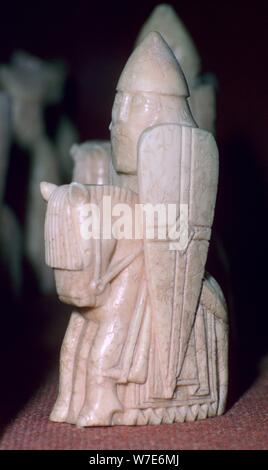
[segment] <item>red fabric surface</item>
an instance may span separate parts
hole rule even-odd
[[[268,372],[266,371],[253,385],[228,411],[224,416],[191,423],[151,426],[126,427],[122,426],[79,429],[72,425],[51,423],[48,419],[49,414],[56,396],[57,383],[49,383],[41,388],[37,393],[20,412],[14,420],[10,422],[2,436],[0,449],[34,449],[38,450],[83,449],[161,449],[268,449]]]

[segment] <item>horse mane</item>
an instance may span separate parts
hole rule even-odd
[[[80,236],[78,228],[74,223],[73,212],[69,197],[68,185],[63,185],[56,189],[52,194],[48,202],[45,225],[46,262],[47,265],[56,268],[75,270],[80,270],[83,265],[82,251],[80,247]]]

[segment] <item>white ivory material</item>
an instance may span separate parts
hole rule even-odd
[[[215,84],[209,78],[201,75],[201,59],[197,49],[191,36],[183,23],[176,13],[172,6],[165,4],[161,4],[156,6],[139,33],[136,41],[136,45],[140,44],[149,33],[155,31],[160,33],[172,50],[178,61],[185,75],[190,92],[189,104],[195,120],[200,128],[215,133],[216,105],[216,97]]]
[[[41,193],[47,204],[45,231],[46,263],[54,270],[57,292],[61,301],[74,307],[61,350],[59,394],[50,417],[52,421],[75,424],[79,426],[140,425],[192,421],[222,414],[225,408],[228,379],[227,355],[228,351],[228,329],[226,305],[220,288],[214,279],[205,272],[205,268],[214,213],[218,179],[218,152],[215,140],[209,132],[197,128],[187,104],[188,91],[184,76],[166,42],[159,33],[150,33],[133,53],[121,75],[112,113],[111,134],[113,160],[118,171],[117,182],[110,185],[86,185],[76,182],[63,186],[41,183]],[[109,197],[111,213],[121,215],[120,210],[127,205],[132,223],[136,222],[135,211],[137,204],[159,205],[166,210],[172,204],[176,211],[175,225],[167,223],[157,217],[150,219],[149,225],[155,229],[150,238],[144,228],[139,236],[116,237],[121,230],[122,218],[109,239],[103,235],[94,238],[87,236],[89,226],[85,226],[89,207],[97,207],[101,216],[107,217],[104,202]],[[163,226],[166,232],[163,240],[157,233]],[[148,61],[145,67],[140,67],[143,56]],[[80,146],[73,149],[74,155],[82,151]],[[145,93],[150,93],[149,103]],[[177,228],[185,229],[181,231],[175,234]],[[186,222],[181,218],[187,213]],[[133,88],[138,82],[140,89]],[[147,92],[151,81],[151,91]]]
[[[215,133],[216,101],[215,84],[208,78],[201,76],[201,60],[194,42],[185,26],[171,6],[166,4],[162,4],[155,7],[152,13],[141,29],[136,41],[136,47],[140,44],[150,32],[157,31],[161,34],[172,50],[185,75],[190,91],[188,100],[192,115],[200,128]],[[161,85],[161,93],[165,93],[165,82],[150,80],[150,74],[155,76],[160,73],[156,63],[151,64],[143,51],[138,61],[133,55],[131,59],[137,70],[132,71],[133,81],[131,85],[129,80],[131,63],[128,67],[128,91],[134,95],[137,90],[144,90],[143,96],[138,96],[140,101],[146,101],[148,108],[152,108],[156,105],[151,99],[152,86]],[[102,172],[106,170],[107,166],[103,161],[101,154],[98,161],[97,153],[93,151],[95,144],[93,140],[90,152],[92,156],[90,164],[88,158],[79,157],[79,161],[74,160],[73,181],[89,184],[97,183],[92,165],[100,171],[100,165],[104,165]],[[135,179],[129,176],[124,184],[125,178],[120,178],[116,181],[136,191],[137,187]],[[152,125],[159,121],[153,108],[148,117],[152,120],[147,125]],[[117,86],[117,90],[122,92],[125,88],[123,73]],[[133,169],[122,168],[114,162],[115,168],[119,171],[130,173]],[[104,144],[104,153],[106,149],[106,141],[98,141],[98,145]],[[186,87],[180,92],[186,96],[188,92]],[[161,107],[161,96],[158,96],[158,107]],[[180,81],[180,86],[185,86],[185,81]],[[145,80],[149,81],[147,85],[140,82]],[[173,94],[170,86],[168,94]],[[176,71],[173,78],[176,82]],[[110,174],[106,174],[105,182]],[[117,100],[122,99],[119,94]],[[153,90],[159,93],[160,89]],[[177,92],[176,84],[173,85]],[[136,107],[140,105],[136,102]]]
[[[87,141],[80,145],[76,144],[72,146],[70,151],[74,164],[72,180],[84,184],[109,184],[111,177],[111,145],[109,141],[101,140],[99,141]]]
[[[44,138],[38,140],[33,147],[32,152],[31,171],[29,181],[27,203],[27,211],[25,225],[25,251],[33,269],[37,280],[42,292],[46,294],[54,291],[54,285],[53,276],[50,269],[46,265],[44,259],[44,237],[43,228],[45,217],[45,212],[46,208],[44,203],[40,197],[40,183],[44,178],[59,184],[60,180],[58,172],[57,160],[55,153],[55,149],[49,140]]]

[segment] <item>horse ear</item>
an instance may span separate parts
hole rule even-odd
[[[52,193],[56,190],[58,186],[54,184],[46,182],[41,182],[40,185],[40,190],[43,198],[47,203]]]
[[[89,200],[89,195],[87,190],[85,186],[79,183],[75,182],[74,182],[70,184],[69,189],[69,199],[72,205],[76,205],[90,201]]]

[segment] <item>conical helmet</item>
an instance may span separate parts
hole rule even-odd
[[[172,51],[161,35],[157,32],[151,32],[146,37],[133,52],[127,62],[118,82],[117,90],[130,93],[147,92],[152,93],[169,95],[185,97],[189,97],[189,90],[182,70]]]
[[[149,18],[143,26],[137,38],[136,46],[140,44],[148,34],[149,32],[156,31],[160,33],[163,37],[174,53],[185,75],[188,84],[191,85],[198,75],[200,71],[200,57],[193,41],[188,31],[171,6],[166,4],[161,4],[156,7]]]

